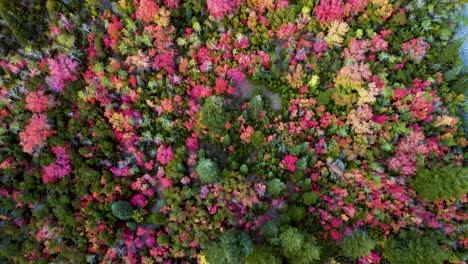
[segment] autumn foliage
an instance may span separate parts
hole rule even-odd
[[[204,1],[184,0],[55,1],[51,0],[15,1],[0,0],[0,231],[0,263],[246,263],[250,264],[291,263],[466,263],[467,142],[466,69],[457,51],[463,41],[454,34],[464,23],[458,15],[463,1],[441,0],[410,1],[396,0],[208,0]],[[29,21],[37,21],[33,37]]]

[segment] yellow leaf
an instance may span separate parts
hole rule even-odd
[[[209,264],[209,263],[206,259],[205,255],[201,254],[199,255],[198,256],[198,264]]]
[[[347,23],[340,21],[333,21],[330,25],[329,31],[325,39],[327,43],[330,47],[335,46],[339,47],[342,44],[344,36],[345,36],[349,29],[349,27]]]
[[[343,221],[347,222],[349,219],[345,214],[342,214],[341,217],[343,220]]]
[[[166,7],[161,7],[158,14],[156,15],[155,19],[155,23],[160,26],[165,27],[169,25],[170,19],[170,11],[165,8]]]

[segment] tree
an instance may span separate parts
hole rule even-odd
[[[219,177],[219,169],[217,165],[210,159],[203,159],[201,160],[200,160],[196,168],[196,170],[198,177],[202,183],[206,184],[213,183],[217,181]]]
[[[468,188],[468,168],[464,167],[460,167],[452,164],[446,166],[429,169],[422,169],[418,170],[415,177],[412,182],[412,186],[417,193],[419,197],[425,200],[430,201],[441,199],[448,199],[459,196],[466,193]]]
[[[250,118],[253,119],[257,118],[260,113],[263,109],[263,101],[260,95],[257,95],[253,97],[249,103],[247,108],[248,112]]]
[[[245,257],[249,255],[253,252],[253,245],[248,235],[244,232],[237,230],[230,229],[232,230],[228,230],[222,234],[217,242],[211,242],[203,247],[206,257],[209,263],[237,264],[237,263],[241,264],[245,263]]]
[[[375,245],[375,241],[374,241],[368,236],[366,232],[357,231],[349,235],[343,237],[339,244],[341,248],[342,254],[343,256],[351,258],[357,258],[362,257],[368,255]]]
[[[20,1],[22,0],[0,0],[0,16],[16,38],[16,39],[24,44],[35,43],[43,35],[42,33],[45,28],[45,24],[46,20],[44,18],[46,16],[45,12],[46,0]]]
[[[129,202],[123,201],[118,201],[114,203],[113,203],[111,207],[112,213],[118,218],[122,220],[127,220],[131,219],[133,212],[133,207]]]
[[[280,258],[277,256],[272,248],[265,246],[255,246],[253,252],[249,255],[247,256],[245,264],[278,264],[282,263]]]
[[[320,249],[313,240],[310,235],[305,235],[298,228],[288,226],[282,232],[279,237],[281,241],[282,250],[285,257],[289,260],[288,263],[301,264],[309,264],[315,261],[320,259]]]
[[[280,179],[276,178],[275,179],[269,180],[267,183],[267,189],[268,193],[274,197],[275,197],[281,194],[285,187],[285,185]]]
[[[443,263],[450,255],[438,245],[437,237],[432,233],[423,236],[415,231],[401,232],[397,237],[389,238],[386,242],[384,247],[383,256],[393,264],[403,264],[410,263],[414,264],[437,263]]]
[[[216,133],[221,133],[222,129],[223,129],[226,122],[226,118],[224,106],[221,98],[217,96],[212,96],[207,98],[201,110],[202,114],[202,123],[210,130]]]

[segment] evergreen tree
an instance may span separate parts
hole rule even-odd
[[[274,197],[275,197],[281,194],[285,187],[285,185],[280,179],[276,178],[275,179],[269,180],[267,183],[267,192]]]
[[[251,119],[255,119],[260,113],[263,109],[263,101],[260,95],[257,95],[253,97],[249,103],[247,108],[249,116]]]
[[[320,249],[313,240],[310,235],[303,234],[300,230],[294,227],[288,227],[285,228],[279,237],[281,241],[282,250],[285,257],[289,260],[288,263],[299,264],[310,264],[320,259]]]
[[[222,234],[217,242],[211,242],[203,247],[204,248],[204,252],[209,263],[237,264],[244,264],[246,256],[250,255],[253,251],[253,245],[247,233],[237,230],[232,230],[228,230]]]
[[[206,184],[213,183],[217,181],[219,177],[219,169],[217,165],[210,159],[203,159],[201,160],[200,160],[196,168],[196,170],[198,177],[202,183]]]
[[[46,0],[20,1],[22,0],[0,0],[0,16],[17,40],[25,44],[29,43],[34,44],[43,37],[43,32],[46,27]]]
[[[343,256],[351,258],[357,258],[362,257],[368,255],[375,245],[375,242],[364,232],[355,232],[351,234],[343,237],[339,244],[341,248],[342,254]]]
[[[131,219],[133,212],[133,207],[129,202],[123,201],[117,201],[119,202],[114,202],[111,207],[112,212],[114,215],[116,217],[122,220],[127,220]]]
[[[226,118],[224,106],[221,98],[217,96],[212,96],[207,98],[201,110],[202,114],[202,123],[210,130],[216,133],[221,133],[222,129],[223,129],[226,122]]]
[[[449,199],[453,197],[457,197],[468,192],[468,168],[464,167],[460,167],[452,164],[446,166],[429,169],[422,169],[418,170],[414,179],[413,180],[412,185],[420,198],[430,201],[441,199]]]
[[[278,264],[282,263],[280,258],[275,254],[274,250],[266,246],[256,246],[253,251],[246,259],[246,264]]]
[[[401,232],[397,237],[390,238],[386,241],[383,253],[384,257],[393,264],[405,264],[410,263],[415,264],[438,263],[443,263],[450,255],[438,245],[437,238],[434,234],[422,235],[415,231]]]

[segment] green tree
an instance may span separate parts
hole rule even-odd
[[[375,245],[375,241],[374,241],[368,236],[366,232],[361,232],[359,231],[343,237],[339,244],[343,256],[351,258],[357,258],[368,255]]]
[[[43,31],[46,27],[46,0],[34,0],[30,1],[12,0],[0,0],[0,16],[17,40],[23,43],[23,44],[34,43],[39,40],[39,38],[43,37]]]
[[[223,129],[226,122],[226,116],[224,106],[221,98],[217,96],[211,96],[206,99],[204,104],[201,109],[202,115],[202,123],[211,131],[217,133],[221,133],[222,129]]]
[[[279,236],[280,232],[279,225],[276,221],[268,221],[262,228],[261,233],[263,236],[270,244],[275,245],[275,246],[280,244]]]
[[[401,232],[397,237],[389,238],[385,244],[383,255],[391,264],[405,264],[410,263],[415,264],[438,263],[443,263],[449,256],[449,254],[439,246],[437,236],[433,234],[422,235],[414,231]]]
[[[269,180],[267,183],[267,192],[271,195],[275,197],[281,194],[285,187],[285,185],[280,179],[274,178],[276,179]]]
[[[308,192],[303,195],[302,200],[305,205],[310,206],[317,203],[318,197],[316,193],[312,192]]]
[[[312,237],[309,235],[307,236],[298,229],[297,228],[288,226],[279,236],[281,243],[283,254],[287,258],[289,263],[300,264],[309,264],[315,261],[320,259],[320,248],[315,245],[315,241],[309,237]]]
[[[215,242],[210,242],[208,245],[202,246],[207,259],[211,263],[236,264],[238,263],[241,264],[245,263],[245,258],[253,252],[253,245],[248,235],[244,232],[237,230],[230,229],[226,231],[219,237],[219,241]]]
[[[217,181],[219,177],[219,169],[217,165],[210,159],[203,159],[198,162],[196,169],[196,170],[198,177],[202,183],[206,184],[213,183]]]
[[[446,166],[429,169],[422,169],[418,170],[412,182],[412,186],[417,193],[419,197],[425,200],[430,201],[441,199],[449,199],[453,197],[457,197],[468,192],[468,167],[461,167],[451,164]]]
[[[281,245],[285,256],[287,257],[291,257],[297,255],[300,251],[305,241],[305,238],[303,234],[297,228],[291,227],[287,227],[280,235]]]
[[[132,218],[133,210],[134,209],[132,205],[128,202],[124,201],[117,201],[112,204],[111,209],[114,216],[122,220],[128,220]]]
[[[246,259],[246,264],[278,264],[282,263],[281,259],[276,255],[273,249],[267,246],[255,246],[253,251]]]
[[[260,113],[263,109],[263,101],[260,95],[257,95],[253,97],[249,103],[247,108],[249,116],[251,119],[255,119]]]

